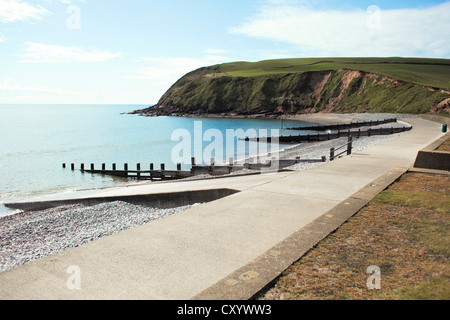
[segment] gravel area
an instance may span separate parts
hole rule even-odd
[[[345,137],[338,139],[307,144],[301,144],[280,153],[280,159],[295,159],[296,157],[300,157],[300,159],[321,159],[322,156],[326,156],[328,162],[329,160],[330,148],[335,148],[344,145],[349,140]],[[353,140],[353,146],[352,153],[356,153],[381,143],[385,143],[402,135],[405,133],[399,133],[391,135],[383,135],[367,137],[363,137]],[[324,163],[299,163],[286,168],[292,170],[305,170],[322,164]]]
[[[419,115],[411,114],[406,114],[384,113],[375,114],[363,113],[356,113],[354,114],[333,114],[332,116],[336,118],[345,119],[350,119],[354,121],[367,121],[384,119],[388,119],[395,118],[399,119],[404,118],[402,119],[411,118],[417,118],[418,116]]]
[[[129,229],[142,225],[151,221],[189,209],[200,204],[191,205],[167,209],[161,209],[142,206],[120,201],[104,203],[93,206],[78,205],[70,205],[34,212],[24,212],[0,218],[0,273],[31,261],[46,257],[68,249],[77,247],[89,242]]]
[[[395,118],[400,119],[417,118],[419,115],[407,114],[393,114],[389,113],[377,114],[368,114],[364,113],[362,114],[307,114],[297,115],[286,117],[286,119],[303,121],[312,122],[319,124],[319,123],[324,125],[329,124],[349,123],[353,121],[370,121]]]

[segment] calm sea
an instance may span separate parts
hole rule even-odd
[[[194,123],[200,120],[203,133],[210,129],[219,129],[226,138],[226,130],[277,129],[283,134],[294,134],[287,127],[306,125],[306,122],[273,120],[227,119],[207,119],[164,117],[143,117],[126,113],[147,106],[133,105],[0,105],[0,216],[11,212],[1,204],[7,202],[24,201],[49,195],[80,190],[121,185],[131,182],[125,179],[86,174],[70,170],[70,163],[75,163],[78,169],[83,162],[88,168],[92,162],[98,167],[105,162],[110,169],[112,163],[117,163],[118,168],[122,168],[124,163],[128,163],[130,168],[135,168],[137,163],[141,163],[143,170],[153,162],[157,168],[160,163],[165,163],[167,169],[175,168],[171,155],[175,146],[179,145],[181,141],[172,141],[172,133],[178,129],[185,129],[194,136]],[[62,169],[62,163],[67,163],[69,169]],[[203,142],[204,147],[212,142]],[[234,154],[237,159],[243,154]]]

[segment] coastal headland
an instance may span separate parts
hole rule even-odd
[[[315,59],[285,59],[254,62],[236,62],[204,67],[193,71],[180,78],[161,98],[157,104],[148,108],[134,111],[133,113],[148,116],[180,116],[268,118],[316,113],[398,113],[409,114],[432,113],[450,113],[450,59],[394,58],[317,58]]]

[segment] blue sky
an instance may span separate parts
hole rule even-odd
[[[164,0],[0,0],[0,103],[107,103],[152,105],[181,76],[198,67],[233,61],[256,61],[276,58],[305,57],[394,56],[450,58],[450,1],[361,1],[269,0]]]

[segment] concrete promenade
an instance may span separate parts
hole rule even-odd
[[[419,150],[442,136],[441,124],[422,119],[403,120],[413,125],[413,130],[388,142],[305,171],[276,173],[181,182],[161,183],[100,190],[90,197],[99,197],[227,188],[241,191],[232,195],[106,238],[0,273],[0,299],[7,299],[248,299],[322,238],[341,224],[376,195],[412,166]],[[80,271],[81,289],[71,291],[66,284],[70,276],[66,269],[71,266],[78,266]]]

